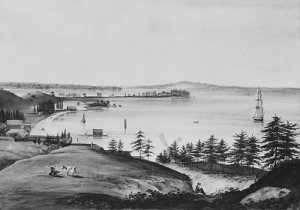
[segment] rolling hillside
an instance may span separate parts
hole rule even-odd
[[[148,189],[157,190],[164,193],[179,189],[192,193],[192,189],[189,177],[180,173],[152,162],[140,160],[130,157],[120,157],[93,150],[86,146],[69,146],[69,147],[58,149],[47,155],[39,155],[35,157],[19,161],[12,165],[0,171],[0,202],[3,209],[84,209],[84,204],[78,205],[72,201],[66,206],[62,206],[59,201],[69,202],[69,198],[74,198],[83,194],[89,194],[88,199],[88,205],[93,206],[90,202],[93,195],[100,195],[111,198],[120,199],[124,198],[132,192],[144,192]],[[61,168],[64,165],[77,167],[77,174],[73,176],[67,176],[65,171],[62,177],[57,177],[49,176],[50,168],[53,164]]]
[[[23,103],[23,99],[12,93],[8,91],[1,89],[0,90],[0,107],[7,109],[18,108]]]

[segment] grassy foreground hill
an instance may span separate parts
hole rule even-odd
[[[192,192],[190,180],[187,176],[175,171],[155,163],[136,159],[129,157],[119,157],[95,151],[86,146],[71,146],[59,149],[47,155],[41,155],[31,158],[22,160],[0,171],[0,201],[2,208],[17,209],[82,209],[84,206],[74,203],[64,204],[71,198],[83,195],[88,195],[88,199],[96,195],[104,199],[116,200],[124,198],[132,192],[144,192],[148,189],[156,190],[165,193],[178,189],[183,190],[188,192]],[[50,168],[51,164],[61,167],[65,165],[77,167],[77,176],[67,176],[65,173],[62,178],[49,176]]]
[[[32,142],[22,142],[6,141],[0,140],[0,171],[5,168],[11,165],[17,161],[20,160],[33,157],[37,155],[45,154],[45,153],[47,149],[45,146],[37,146]]]

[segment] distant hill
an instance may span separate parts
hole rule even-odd
[[[23,99],[13,93],[10,92],[5,90],[0,89],[0,107],[7,109],[9,109],[13,107],[18,107],[23,101]]]
[[[183,89],[191,91],[207,91],[236,92],[240,92],[246,94],[252,94],[256,91],[258,87],[250,87],[228,86],[224,86],[198,82],[180,81],[180,82],[157,85],[139,86],[126,87],[129,89],[149,89],[164,90],[179,89]],[[263,92],[282,93],[291,93],[300,94],[300,88],[278,88],[260,87]]]
[[[36,89],[66,89],[79,90],[77,89],[84,90],[100,90],[117,91],[121,91],[122,89],[121,87],[113,86],[94,86],[86,85],[66,84],[50,84],[36,83],[8,82],[2,82],[1,84],[0,82],[0,86],[7,88],[17,88]]]

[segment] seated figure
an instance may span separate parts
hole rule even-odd
[[[206,195],[202,187],[201,188],[201,183],[198,183],[195,189],[195,191],[197,194],[201,194]]]

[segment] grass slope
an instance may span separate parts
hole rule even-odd
[[[64,197],[69,198],[86,193],[107,196],[111,198],[119,199],[123,198],[132,192],[144,192],[148,189],[158,190],[165,193],[170,191],[179,189],[191,192],[192,190],[189,178],[187,176],[158,164],[140,160],[129,157],[118,157],[94,151],[86,146],[71,146],[54,151],[48,155],[41,155],[28,159],[19,161],[0,172],[0,203],[4,203],[2,207],[17,209],[22,207],[23,209],[30,208],[61,208],[61,199]],[[74,177],[65,175],[61,178],[48,176],[51,164],[56,166],[68,165],[77,167],[77,176]]]
[[[46,149],[42,145],[41,147],[37,147],[36,145],[31,142],[22,142],[4,141],[0,141],[0,171],[5,168],[11,165],[17,161],[23,159],[30,158],[37,155],[44,154]]]
[[[7,109],[11,109],[13,107],[19,107],[20,103],[24,102],[23,101],[23,99],[12,93],[8,91],[0,89],[0,107]]]

